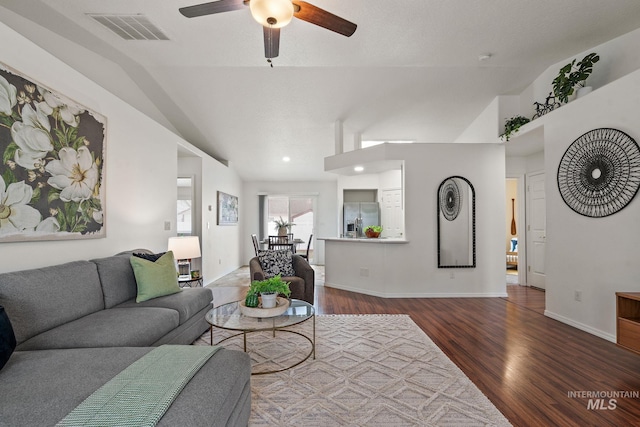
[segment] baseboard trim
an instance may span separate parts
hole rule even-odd
[[[357,293],[384,298],[463,298],[508,297],[507,293],[429,293],[385,293],[369,290],[371,289],[360,288],[324,282],[324,286]]]
[[[591,334],[611,342],[616,343],[616,336],[594,328],[588,325],[576,321],[548,310],[544,310],[544,315],[553,319]]]

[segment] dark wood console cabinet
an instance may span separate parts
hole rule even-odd
[[[640,292],[616,292],[616,311],[617,319],[616,324],[617,344],[625,348],[640,354]]]

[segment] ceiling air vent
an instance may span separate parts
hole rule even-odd
[[[143,14],[125,15],[88,14],[86,14],[109,29],[125,40],[169,40],[166,34],[155,25]]]

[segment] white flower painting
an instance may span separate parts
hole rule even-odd
[[[0,151],[3,161],[0,165],[0,242],[39,240],[97,238],[105,237],[104,184],[103,174],[106,137],[106,121],[104,117],[74,102],[63,95],[42,86],[0,64]]]

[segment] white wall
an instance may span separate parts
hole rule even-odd
[[[242,254],[243,218],[247,215],[249,205],[243,195],[243,183],[232,167],[228,167],[203,153],[202,181],[202,207],[203,211],[202,218],[203,254],[203,270],[213,280],[219,278],[245,264]],[[218,190],[238,197],[238,211],[239,217],[237,225],[217,226],[217,194]]]
[[[384,277],[375,281],[385,283],[385,289],[374,291],[378,294],[397,297],[456,296],[501,296],[506,295],[504,239],[505,158],[503,144],[398,144],[388,148],[393,159],[404,159],[405,226],[407,244],[362,244],[346,242],[331,243],[332,247],[344,247],[351,256],[336,256],[326,253],[326,283],[331,286],[355,291],[368,292],[370,279],[361,275],[362,269],[368,270],[369,276]],[[459,175],[468,179],[474,187],[476,195],[476,244],[477,268],[437,269],[437,188],[443,180],[452,175]]]
[[[74,260],[109,256],[124,250],[146,248],[155,251],[166,250],[168,238],[175,235],[176,212],[177,145],[191,145],[155,122],[0,22],[0,37],[2,41],[2,61],[36,81],[64,94],[107,118],[107,133],[104,177],[106,193],[105,221],[108,236],[103,239],[8,243],[0,243],[0,272],[14,271],[51,265]],[[203,274],[220,275],[222,270],[230,271],[239,266],[238,227],[234,230],[214,230],[203,237]],[[232,194],[241,194],[241,183],[233,171],[209,157],[202,157],[204,172],[202,190],[209,193],[203,202],[214,206],[211,216],[215,225],[215,187]],[[165,220],[170,222],[172,230],[164,230]],[[219,259],[224,259],[221,264],[212,267]]]
[[[457,143],[485,143],[494,142],[499,134],[500,102],[500,97],[496,97],[470,125],[462,133],[454,142]]]
[[[501,95],[493,99],[485,109],[456,139],[453,143],[495,143],[498,136],[504,133],[505,124],[506,120],[517,115],[522,115],[520,108],[520,101],[521,97],[517,95]]]
[[[254,233],[257,234],[259,229],[259,216],[258,195],[307,195],[317,197],[317,208],[314,233],[315,237],[338,236],[338,221],[337,217],[339,209],[337,203],[338,198],[336,181],[300,182],[259,182],[244,182],[242,210],[241,216],[243,225],[240,237],[242,251],[241,264],[248,265],[249,260],[255,255],[250,235]],[[314,250],[314,256],[313,263],[322,265],[325,261],[324,252],[324,241],[316,240]]]
[[[242,193],[243,183],[232,167],[227,167],[190,144],[186,143],[180,143],[184,148],[194,154],[190,157],[180,157],[178,164],[179,176],[193,176],[195,189],[195,209],[196,233],[201,237],[202,257],[196,264],[200,268],[204,279],[205,285],[233,271],[244,264],[241,254],[242,249],[241,242],[242,219],[245,213],[244,199]],[[239,221],[237,225],[217,225],[217,191],[219,191],[239,197]]]
[[[402,187],[402,170],[390,170],[379,174],[380,178],[379,180],[378,197],[380,199],[382,195],[382,191],[386,190],[401,189]]]
[[[640,57],[637,53],[637,46],[640,41],[640,29],[575,55],[579,59],[589,52],[597,52],[601,57],[587,83],[594,87],[594,92],[561,107],[526,126],[526,136],[517,136],[508,144],[530,143],[532,139],[543,139],[539,152],[522,157],[509,157],[506,162],[507,176],[513,177],[544,170],[546,178],[547,229],[546,260],[546,315],[611,341],[615,341],[615,291],[640,291],[640,266],[637,262],[637,238],[640,234],[640,199],[636,196],[628,206],[618,213],[606,218],[587,218],[573,212],[563,201],[557,187],[557,168],[564,152],[573,141],[587,131],[601,127],[610,127],[624,131],[638,142],[640,138],[640,123],[637,119],[640,103]],[[533,100],[542,102],[551,89],[551,84],[560,67],[571,61],[572,57],[551,66],[520,94],[521,112],[533,115]],[[574,301],[575,290],[582,291],[582,302]],[[521,241],[518,248],[525,249]]]
[[[640,142],[640,123],[637,118],[640,107],[640,70],[630,74],[556,110],[547,119],[544,126],[547,212],[546,303],[546,314],[550,316],[615,342],[615,291],[640,291],[640,264],[638,260],[638,238],[640,234],[640,197],[636,196],[629,205],[614,215],[603,218],[588,218],[575,213],[562,200],[556,182],[557,169],[564,152],[573,141],[584,133],[600,127],[609,127],[623,131]],[[583,294],[581,303],[574,300],[574,290],[581,290]]]

